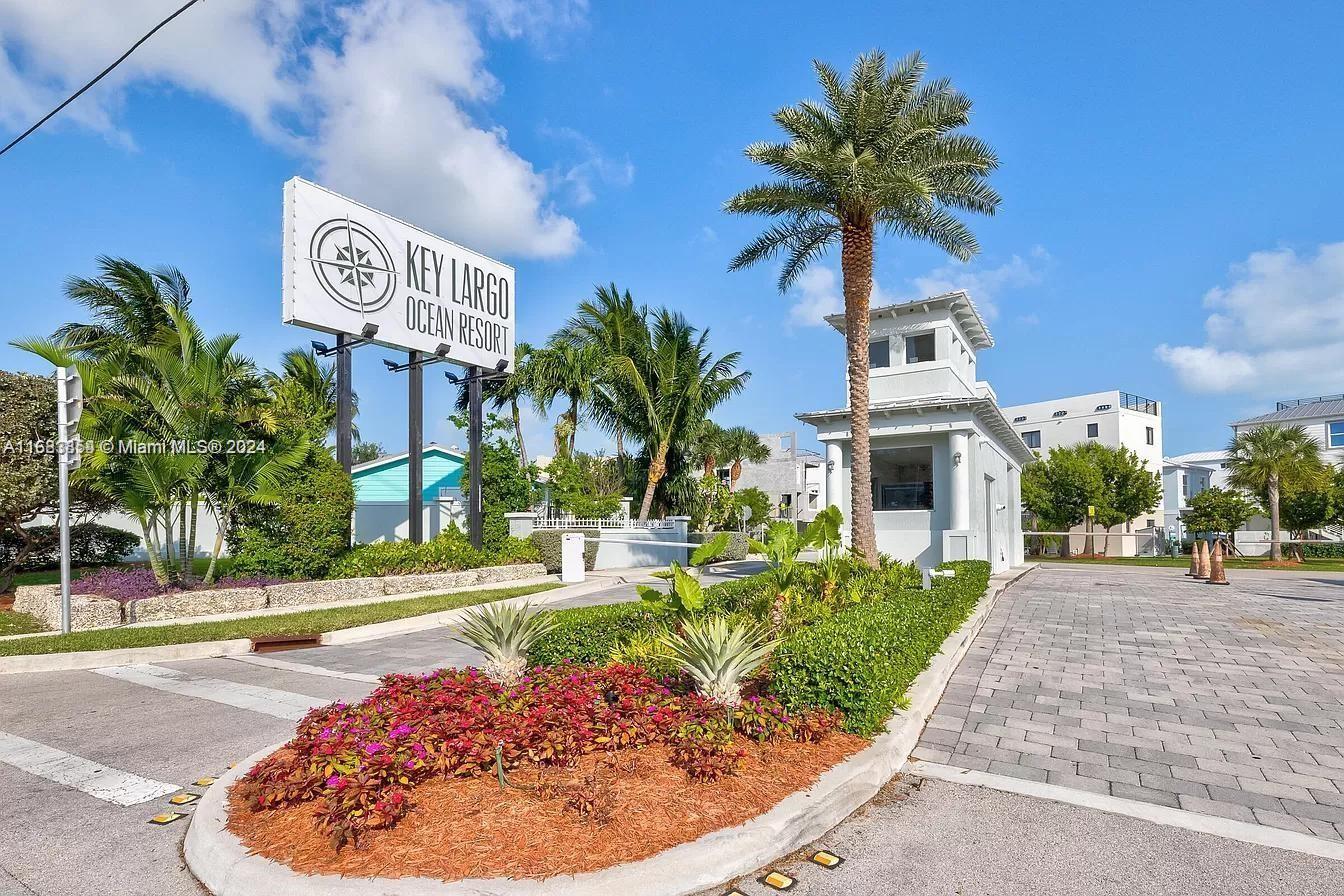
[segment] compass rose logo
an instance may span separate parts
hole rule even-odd
[[[319,283],[334,300],[349,309],[366,313],[380,310],[390,302],[395,290],[397,274],[391,255],[381,241],[365,226],[348,218],[335,218],[327,221],[317,227],[311,239],[309,260]]]

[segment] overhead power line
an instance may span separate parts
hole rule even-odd
[[[0,150],[0,157],[17,145],[110,73],[156,33],[200,0],[189,0],[185,4],[160,22],[138,40],[122,55],[50,112]]]

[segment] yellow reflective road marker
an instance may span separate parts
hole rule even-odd
[[[211,776],[206,776],[195,780],[197,781],[192,782],[193,786],[203,787],[207,787],[215,783],[216,778]]]
[[[810,857],[810,861],[822,867],[829,869],[834,869],[843,863],[844,859],[826,850],[822,850],[817,852]]]
[[[166,825],[182,818],[186,817],[186,813],[170,812],[166,812],[152,817],[149,821],[150,824],[159,825]]]
[[[200,798],[198,794],[190,793],[180,793],[167,800],[174,805],[186,805],[195,802]]]
[[[735,888],[730,890],[723,894],[723,896],[747,896],[740,890]]]
[[[790,890],[795,884],[797,880],[779,871],[771,871],[766,875],[758,879],[760,883],[775,890],[782,891]]]

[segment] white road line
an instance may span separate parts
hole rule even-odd
[[[972,785],[1099,810],[1248,843],[1278,848],[1333,859],[1344,859],[1344,843],[1268,826],[1244,822],[1158,805],[997,774],[965,769],[921,760],[913,760],[904,768],[907,773],[960,784]]]
[[[228,657],[236,661],[279,670],[365,683],[378,683],[380,676],[331,669],[314,665],[283,660],[267,656],[260,656],[253,654]]]
[[[0,732],[0,761],[33,775],[83,792],[101,800],[125,807],[148,801],[181,790],[179,786],[149,779],[100,764],[24,738]]]
[[[181,671],[150,664],[127,665],[90,670],[97,674],[167,692],[197,698],[294,721],[301,719],[311,708],[328,705],[333,701],[287,691],[217,679],[194,676]]]

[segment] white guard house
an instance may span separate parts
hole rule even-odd
[[[976,380],[976,352],[994,346],[993,338],[967,292],[957,292],[871,309],[869,343],[871,478],[877,549],[902,561],[916,561],[922,568],[957,559],[988,559],[996,572],[1021,564],[1025,556],[1021,520],[1021,469],[1036,458],[1006,419],[988,382]],[[825,449],[825,500],[842,508],[849,537],[851,447],[850,410],[846,408],[797,414],[798,419],[816,427]],[[842,314],[826,318],[843,335],[846,323]]]

